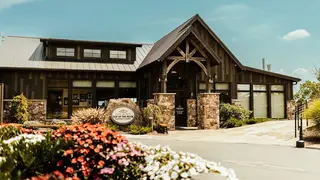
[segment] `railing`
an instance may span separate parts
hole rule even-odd
[[[308,102],[306,103],[299,103],[299,104],[295,106],[295,137],[297,137],[297,133],[299,130],[299,139],[302,140],[303,138],[303,115],[305,110],[308,109]],[[306,119],[306,126],[309,126],[309,121],[310,120]]]

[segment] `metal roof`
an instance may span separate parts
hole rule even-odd
[[[132,72],[136,71],[139,66],[142,62],[153,45],[149,44],[144,44],[140,47],[136,47],[136,61],[132,64],[101,63],[76,62],[54,61],[43,60],[43,43],[41,42],[41,38],[20,37],[16,37],[8,36],[0,46],[0,68],[9,68],[32,69],[62,70],[104,71],[121,71]]]

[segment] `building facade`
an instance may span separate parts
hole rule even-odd
[[[29,99],[45,100],[47,109],[46,115],[48,119],[57,118],[69,118],[75,109],[90,107],[102,107],[107,105],[109,99],[120,98],[130,98],[141,106],[146,106],[147,101],[153,98],[154,93],[174,93],[175,101],[175,126],[186,126],[188,117],[187,103],[193,100],[196,102],[199,94],[211,92],[220,93],[220,103],[238,103],[253,111],[253,117],[287,118],[288,114],[286,109],[293,97],[293,86],[301,79],[267,71],[244,66],[232,53],[202,19],[199,15],[195,15],[159,40],[154,44],[142,44],[59,39],[49,38],[17,37],[6,37],[0,48],[0,83],[4,83],[4,99],[11,99],[16,95],[22,93]]]

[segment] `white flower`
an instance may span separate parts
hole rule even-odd
[[[179,175],[183,178],[187,178],[188,177],[188,173],[184,172]]]
[[[170,179],[177,179],[179,175],[176,171],[174,171],[172,172],[170,177],[172,178]]]
[[[5,157],[1,157],[0,155],[0,165],[1,163],[6,161],[6,158]]]

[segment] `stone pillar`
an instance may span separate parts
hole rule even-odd
[[[196,99],[187,99],[187,126],[190,127],[196,127],[197,125],[196,108],[197,110],[196,103]]]
[[[219,93],[200,93],[198,96],[198,122],[198,127],[201,129],[219,129],[220,125],[219,109],[220,102],[219,101]]]
[[[288,120],[294,120],[295,116],[295,111],[294,113],[295,109],[295,101],[293,100],[289,100],[291,101],[287,101],[287,105],[286,109],[287,117]]]
[[[154,93],[154,100],[155,104],[159,106],[161,108],[163,119],[163,123],[166,123],[168,126],[169,130],[175,130],[175,93]]]

